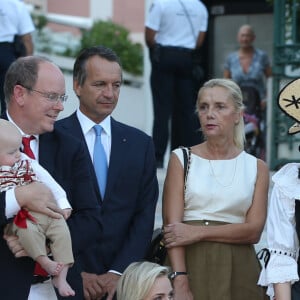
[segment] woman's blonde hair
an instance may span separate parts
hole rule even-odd
[[[117,300],[141,300],[145,298],[149,293],[156,279],[164,276],[168,276],[169,270],[167,267],[161,266],[155,263],[145,261],[143,262],[139,262],[131,263],[126,269],[122,275],[118,283],[117,288]]]
[[[240,88],[234,81],[230,79],[216,78],[217,79],[212,79],[204,83],[204,85],[200,88],[197,99],[196,110],[198,113],[199,103],[201,98],[204,90],[208,88],[219,87],[223,87],[229,92],[229,96],[233,103],[235,108],[236,112],[241,113],[244,109],[243,98],[242,93]],[[245,134],[243,114],[242,113],[240,119],[234,130],[234,143],[239,149],[244,149],[245,138]]]

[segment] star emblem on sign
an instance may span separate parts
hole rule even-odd
[[[292,99],[284,99],[282,100],[290,103],[285,105],[287,106],[286,107],[293,105],[295,105],[295,108],[298,109],[299,109],[300,99],[300,98],[296,98],[295,95],[292,95]]]
[[[280,92],[278,96],[278,104],[281,110],[287,115],[296,121],[297,123],[292,126],[289,130],[289,133],[292,134],[296,133],[300,131],[300,125],[299,127],[300,119],[300,79],[296,79],[287,84]]]

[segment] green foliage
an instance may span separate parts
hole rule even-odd
[[[122,26],[114,23],[110,21],[96,21],[90,30],[82,30],[81,48],[89,47],[95,45],[102,45],[110,48],[114,50],[117,54],[120,57],[123,69],[128,72],[135,75],[141,75],[143,72],[143,49],[141,44],[132,42],[129,37],[129,31]]]
[[[46,16],[40,14],[36,14],[32,13],[31,16],[34,23],[36,29],[35,42],[34,40],[35,45],[35,49],[41,52],[50,53],[52,52],[52,49],[50,41],[50,37],[46,34],[45,35],[44,30],[48,24],[48,20]]]
[[[42,31],[43,28],[47,25],[48,21],[46,16],[38,14],[33,14],[31,15],[36,28],[39,32]]]
[[[142,75],[143,71],[143,49],[141,44],[132,42],[129,36],[129,31],[124,27],[109,21],[99,21],[95,22],[90,30],[82,30],[82,35],[79,48],[70,46],[66,47],[64,51],[58,53],[53,50],[51,39],[48,33],[43,31],[48,22],[47,18],[42,15],[32,15],[37,31],[37,36],[39,47],[37,47],[40,51],[48,53],[54,53],[69,57],[76,57],[79,52],[82,48],[90,47],[96,45],[103,45],[114,50],[121,59],[123,70],[134,75]]]

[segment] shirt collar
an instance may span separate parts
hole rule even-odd
[[[79,121],[81,125],[84,136],[85,135],[90,131],[92,130],[93,126],[97,124],[81,112],[79,108],[76,113]],[[109,115],[101,122],[97,125],[101,125],[105,133],[110,137],[111,137],[111,116]]]
[[[18,126],[13,120],[9,114],[7,110],[6,114],[7,112],[8,121],[9,121],[15,125],[20,132],[22,136],[26,137],[33,136],[34,136],[37,142],[39,139],[39,135],[28,134],[24,133],[22,129],[19,127]]]

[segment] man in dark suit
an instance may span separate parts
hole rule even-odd
[[[94,191],[87,153],[82,143],[73,137],[53,127],[59,112],[63,110],[63,103],[66,99],[64,77],[60,69],[47,59],[33,56],[24,58],[20,58],[11,65],[7,73],[4,87],[8,110],[2,117],[7,119],[15,124],[24,136],[30,135],[34,137],[30,145],[37,160],[56,180],[65,190],[73,209],[72,216],[68,219],[72,240],[75,263],[69,272],[68,281],[77,294],[70,299],[83,299],[82,281],[76,259],[76,257],[97,240],[101,228],[100,215],[100,206]],[[15,237],[7,237],[8,243],[2,238],[4,227],[21,207],[42,213],[52,217],[60,217],[59,210],[53,201],[53,197],[47,187],[40,183],[32,183],[26,186],[19,187],[1,194],[0,209],[1,236],[0,241],[0,267],[2,274],[0,283],[1,297],[5,299],[34,299],[42,300],[57,299],[51,284],[51,280],[42,281],[47,278],[33,277],[34,265],[33,260],[27,257],[15,258],[14,253],[17,257],[23,255],[18,251],[23,249],[16,242]]]
[[[110,49],[100,46],[83,49],[75,61],[73,73],[73,88],[80,101],[79,109],[68,118],[58,121],[56,126],[81,140],[85,140],[87,149],[90,153],[90,165],[92,169],[93,163],[95,136],[94,127],[97,123],[103,128],[101,138],[108,164],[107,181],[105,195],[101,197],[96,176],[94,176],[94,186],[102,203],[101,210],[101,217],[103,228],[99,242],[86,253],[80,257],[80,261],[86,271],[82,273],[85,295],[85,299],[100,299],[105,295],[108,300],[113,299],[119,277],[127,266],[132,262],[143,259],[150,242],[153,230],[155,210],[158,194],[158,186],[156,174],[156,166],[153,143],[151,137],[139,130],[116,121],[110,116],[117,104],[122,80],[122,73],[120,61],[116,54]]]

